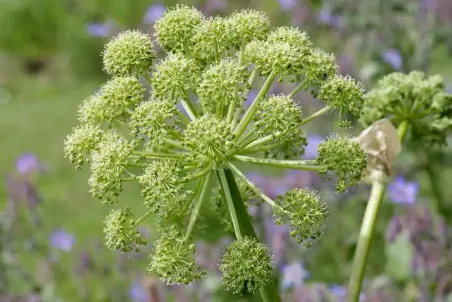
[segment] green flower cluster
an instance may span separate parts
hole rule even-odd
[[[227,249],[220,265],[226,287],[236,293],[248,292],[254,293],[272,281],[272,258],[266,247],[257,241],[247,210],[249,198],[259,198],[273,207],[277,223],[291,225],[291,235],[300,243],[309,244],[320,236],[327,214],[326,207],[314,191],[297,189],[273,200],[251,182],[234,164],[239,162],[292,169],[309,170],[338,175],[337,189],[342,191],[358,182],[365,167],[366,158],[359,144],[348,136],[332,137],[319,146],[319,159],[310,161],[299,160],[307,142],[302,126],[329,111],[359,117],[364,100],[362,86],[348,76],[338,76],[334,56],[314,48],[307,34],[295,28],[282,27],[271,30],[267,17],[261,12],[250,10],[239,11],[228,17],[206,18],[194,8],[179,5],[169,9],[155,24],[155,42],[149,36],[138,31],[130,31],[120,34],[106,45],[103,56],[105,70],[112,77],[100,90],[82,102],[78,115],[80,123],[66,139],[65,154],[78,170],[87,162],[92,166],[89,182],[93,196],[106,204],[118,203],[125,182],[138,183],[142,188],[142,212],[137,219],[126,202],[120,209],[112,210],[105,222],[106,245],[127,253],[146,241],[135,227],[152,219],[158,223],[161,233],[150,256],[149,272],[170,283],[188,283],[203,276],[202,270],[195,262],[194,230],[199,227],[205,208],[213,209],[227,232],[233,231],[236,238]],[[293,96],[301,89],[313,91],[327,104],[325,108],[306,118]],[[290,95],[267,95],[274,80],[299,83]],[[249,107],[245,107],[246,96],[260,75],[264,78],[258,94]],[[157,43],[169,54],[157,62],[153,43]],[[145,89],[142,80],[150,84],[150,99],[144,100]]]
[[[424,142],[427,145],[435,144],[440,145],[445,145],[447,133],[452,129],[452,95],[446,92],[443,78],[439,75],[427,76],[423,73],[418,71],[414,71],[407,74],[396,72],[383,77],[377,84],[375,88],[368,93],[363,109],[363,114],[361,118],[363,126],[368,126],[374,122],[383,118],[387,117],[397,124],[406,121],[410,125],[411,134],[416,140]]]

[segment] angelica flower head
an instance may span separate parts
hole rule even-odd
[[[383,118],[390,118],[393,122],[397,124],[403,121],[407,121],[410,127],[412,137],[428,144],[433,144],[442,145],[446,144],[446,138],[447,134],[452,128],[452,95],[446,92],[443,78],[438,75],[432,76],[428,76],[418,71],[414,71],[407,74],[395,72],[386,76],[379,80],[375,88],[368,93],[364,106],[361,121],[363,125],[368,126],[374,122]]]
[[[129,252],[146,243],[145,235],[138,233],[137,226],[154,218],[160,235],[150,256],[148,271],[168,283],[188,283],[203,276],[204,272],[195,260],[195,241],[201,223],[208,223],[206,211],[215,216],[228,233],[233,232],[236,238],[226,250],[220,266],[225,287],[236,293],[254,293],[272,281],[273,267],[272,258],[266,247],[258,242],[250,221],[248,202],[251,198],[261,199],[272,207],[277,224],[289,224],[292,235],[297,242],[309,245],[320,237],[328,211],[320,196],[308,189],[290,191],[273,201],[242,172],[237,162],[281,168],[316,171],[323,175],[336,174],[338,191],[343,191],[357,183],[365,167],[366,157],[359,143],[346,136],[333,137],[320,144],[317,159],[300,160],[307,143],[305,125],[322,114],[338,112],[342,121],[347,114],[359,117],[364,99],[362,86],[350,77],[338,76],[334,56],[315,48],[307,33],[292,27],[271,28],[265,13],[252,10],[239,11],[228,17],[205,17],[194,8],[178,5],[168,9],[155,24],[155,34],[152,38],[138,31],[127,31],[120,34],[107,44],[103,53],[104,69],[111,77],[99,90],[80,104],[78,115],[80,123],[66,139],[65,154],[78,169],[85,163],[91,164],[89,183],[92,195],[104,204],[120,204],[121,208],[112,210],[105,221],[104,234],[108,248]],[[304,116],[302,107],[295,101],[299,89],[313,93],[326,103],[326,107],[310,116]],[[119,198],[127,182],[138,183],[141,191],[141,205],[134,204],[132,212],[128,201]],[[268,95],[274,81],[296,86],[290,94]],[[153,39],[168,53],[156,63]],[[258,91],[246,107],[245,102],[250,90]],[[150,98],[145,100],[147,86]]]

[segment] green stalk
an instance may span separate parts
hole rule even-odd
[[[274,69],[268,77],[254,101],[250,106],[235,129],[234,132],[237,140],[240,136],[245,130],[248,125],[251,121],[258,104],[263,97],[267,94],[277,74]]]
[[[309,82],[308,82],[307,78],[306,78],[302,80],[299,85],[298,85],[289,93],[288,97],[291,98],[300,90],[306,87]]]
[[[347,302],[358,302],[361,291],[370,248],[370,245],[374,231],[378,214],[378,212],[386,190],[386,184],[377,181],[372,184],[372,188],[371,192],[364,216],[360,232],[351,274],[347,292]],[[398,131],[400,141],[403,142],[405,136],[408,128],[408,121],[404,121],[399,124]]]
[[[299,170],[320,171],[326,169],[326,166],[319,165],[315,165],[315,160],[280,160],[276,159],[258,158],[240,155],[234,155],[233,159],[244,162],[248,163],[261,165],[274,167],[294,169]]]
[[[158,158],[164,158],[177,159],[182,160],[183,158],[182,154],[161,153],[149,152],[138,151],[134,151],[133,154],[142,155],[143,155],[147,158],[151,159]]]
[[[181,104],[185,111],[192,121],[195,120],[196,120],[197,114],[197,112],[193,104],[189,99],[189,101],[181,100]]]
[[[211,175],[210,173],[202,179],[202,188],[200,194],[198,198],[195,202],[190,218],[185,237],[185,240],[188,240],[194,228],[194,226],[197,220],[202,205],[207,198],[208,196],[207,192],[208,193]]]
[[[301,125],[305,124],[322,115],[332,109],[330,106],[327,106],[323,108],[316,112],[304,119],[302,119],[302,121]]]
[[[238,187],[233,174],[231,170],[220,170],[216,172],[225,195],[237,239],[241,239],[244,236],[252,237],[257,239],[257,237],[246,209]],[[261,297],[264,302],[280,302],[281,300],[274,282],[269,282],[265,287],[260,289],[260,293]]]

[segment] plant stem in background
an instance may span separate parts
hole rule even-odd
[[[360,232],[357,246],[353,263],[352,270],[347,292],[347,302],[358,302],[360,295],[366,267],[370,246],[376,223],[379,208],[384,197],[386,189],[386,184],[377,181],[373,183],[371,192],[364,216]],[[405,136],[408,128],[408,121],[404,121],[399,124],[398,133],[400,141],[403,142]]]
[[[231,170],[219,170],[217,174],[225,195],[229,210],[231,214],[231,218],[233,223],[234,229],[237,239],[240,239],[244,236],[252,237],[257,239],[257,237],[246,209],[235,179]],[[276,287],[274,282],[269,282],[265,287],[260,289],[260,293],[261,297],[264,302],[277,302],[281,301]]]

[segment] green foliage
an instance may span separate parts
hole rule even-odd
[[[270,255],[268,249],[254,238],[244,237],[233,242],[229,245],[223,256],[221,263],[219,267],[223,274],[223,283],[227,289],[232,291],[234,293],[246,292],[253,293],[268,283],[272,279],[273,271],[272,257]]]

